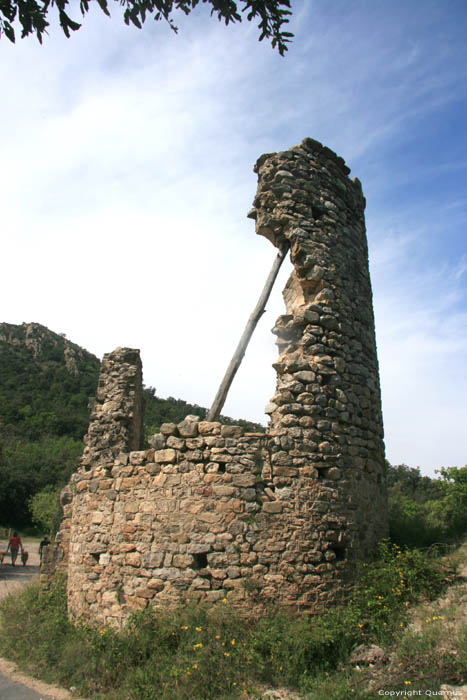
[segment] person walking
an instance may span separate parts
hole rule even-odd
[[[10,550],[11,558],[11,563],[14,567],[18,554],[18,552],[21,548],[21,552],[23,552],[23,548],[21,539],[18,534],[18,532],[14,531],[12,536],[10,537],[7,548],[6,553]]]
[[[39,549],[40,563],[42,563],[43,553],[44,548],[51,544],[50,540],[46,535],[40,543]]]

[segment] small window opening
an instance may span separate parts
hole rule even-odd
[[[312,215],[314,220],[318,220],[322,217],[324,213],[324,209],[322,209],[318,206],[314,205],[313,207],[312,205]]]
[[[226,469],[225,463],[219,463],[218,466],[218,473],[225,473]]]
[[[97,564],[98,563],[99,563],[100,554],[98,553],[91,553],[91,555]]]
[[[192,568],[195,570],[199,570],[207,567],[208,565],[207,554],[205,553],[197,553],[193,554],[193,561]]]
[[[328,472],[328,467],[323,467],[325,466],[321,467],[316,467],[318,474],[318,480],[323,480],[327,478]]]
[[[346,550],[344,545],[336,545],[331,548],[334,553],[335,553],[336,557],[336,561],[341,561],[345,560],[346,556]]]

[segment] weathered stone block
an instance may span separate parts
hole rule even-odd
[[[145,451],[134,451],[136,452],[131,452],[129,455],[129,461],[131,465],[140,465],[144,463],[146,461],[147,457],[147,452]]]
[[[148,589],[153,590],[156,592],[159,592],[163,590],[164,586],[165,585],[163,580],[159,578],[153,578],[149,580],[148,579],[147,587]]]
[[[179,433],[183,437],[196,437],[198,434],[198,427],[199,417],[194,417],[198,419],[193,421],[193,417],[187,417],[185,420],[178,424],[177,428]]]
[[[269,513],[274,514],[281,513],[283,509],[283,505],[281,502],[277,501],[268,501],[263,503],[262,508],[262,509],[265,513]]]
[[[125,513],[137,513],[139,509],[139,501],[129,501],[124,504],[124,509]]]
[[[227,438],[238,438],[243,435],[244,429],[240,426],[226,425],[222,425],[221,429],[221,433],[222,437]]]
[[[162,435],[167,436],[172,435],[176,435],[177,433],[177,426],[173,423],[163,423],[160,427],[160,431]]]
[[[244,473],[242,474],[234,474],[232,478],[232,482],[235,486],[244,488],[254,486],[256,482],[256,476],[253,474]]]
[[[155,594],[155,590],[153,590],[148,587],[149,588],[144,588],[140,587],[135,590],[135,594],[137,597],[149,600],[153,598]]]
[[[235,488],[231,486],[219,485],[215,485],[212,487],[212,491],[215,496],[223,497],[232,495],[236,492]]]
[[[155,452],[154,457],[154,462],[159,463],[172,463],[176,461],[176,453],[174,449],[164,449]]]
[[[173,435],[168,436],[166,442],[167,447],[175,449],[182,450],[185,448],[185,440],[182,438],[177,437]]]
[[[136,552],[129,552],[125,557],[125,563],[130,566],[135,567],[140,567],[142,563],[142,558],[140,553]]]
[[[152,448],[156,450],[158,450],[163,449],[166,445],[166,437],[164,434],[160,433],[156,433],[148,438],[148,441]]]

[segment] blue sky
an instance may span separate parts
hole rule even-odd
[[[142,31],[124,26],[116,3],[110,21],[95,7],[69,41],[54,27],[41,47],[34,38],[0,43],[2,166],[0,173],[2,220],[1,320],[12,323],[40,322],[99,356],[123,345],[141,348],[146,384],[155,386],[158,394],[209,406],[276,254],[269,242],[254,235],[254,223],[246,217],[257,187],[252,165],[263,152],[283,150],[311,135],[339,153],[362,183],[367,202],[366,212],[382,389],[387,455],[392,464],[406,463],[429,475],[442,466],[466,464],[467,253],[466,248],[467,198],[467,6],[464,0],[297,0],[290,27],[296,36],[284,59],[258,38],[256,26],[246,23],[225,28],[201,8],[187,18],[177,17],[178,36],[163,24],[149,20]],[[225,406],[225,414],[265,422],[264,407],[274,392],[275,376],[271,365],[278,354],[270,330],[283,308],[281,293],[290,268],[285,264],[267,310],[254,336]]]

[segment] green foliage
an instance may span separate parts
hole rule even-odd
[[[99,371],[99,360],[85,350],[38,324],[15,326],[8,324],[0,324],[0,336],[9,340],[0,340],[0,427],[3,432],[13,430],[20,439],[36,441],[46,434],[60,436],[70,436],[77,440],[81,440],[87,429],[89,417],[88,406],[89,398],[95,395]]]
[[[14,20],[19,19],[23,38],[34,32],[41,43],[48,26],[47,15],[51,6],[56,6],[60,25],[68,39],[71,31],[76,31],[82,26],[67,14],[68,0],[56,0],[52,3],[48,0],[28,0],[27,4],[19,0],[1,0],[0,5],[0,37],[3,32],[11,42],[15,42]],[[290,0],[244,0],[241,11],[246,14],[247,21],[259,20],[260,41],[264,38],[271,39],[273,48],[277,47],[282,56],[287,49],[287,44],[293,35],[283,29],[283,25],[287,24],[290,13]],[[172,14],[176,9],[188,16],[196,6],[200,4],[200,0],[124,0],[124,22],[141,28],[148,14],[156,21],[163,20],[167,21],[172,30],[177,32],[177,28],[173,20]],[[243,21],[237,3],[232,0],[201,0],[210,6],[211,14],[227,24]],[[89,0],[80,0],[80,9],[83,16],[89,11]],[[98,0],[99,8],[110,17],[107,0]]]
[[[467,531],[467,467],[460,468],[454,467],[440,469],[441,478],[422,477],[419,470],[400,465],[399,467],[388,467],[388,491],[390,526],[390,535],[392,540],[401,546],[418,547],[427,547],[437,543],[447,543],[459,541]]]
[[[392,544],[388,539],[380,544],[377,559],[373,562],[359,564],[357,575],[357,584],[352,594],[352,600],[348,607],[354,617],[359,619],[359,626],[370,638],[384,641],[394,633],[401,621],[406,619],[407,609],[410,605],[423,598],[433,599],[440,594],[452,579],[452,568],[416,549],[402,549],[397,545]]]
[[[460,468],[455,467],[443,468],[440,471],[442,481],[441,483],[444,493],[444,497],[441,503],[441,511],[447,530],[453,538],[464,534],[467,530],[467,466]]]
[[[33,495],[29,501],[29,507],[32,521],[39,527],[41,531],[51,536],[55,535],[59,528],[62,513],[60,503],[60,489],[55,489],[49,486]]]
[[[404,464],[393,466],[387,463],[387,486],[390,492],[396,492],[418,503],[422,503],[439,499],[443,497],[444,493],[441,485],[439,479],[433,479],[427,476],[422,476],[419,468],[413,468]]]
[[[0,653],[18,662],[25,671],[37,673],[46,680],[76,686],[80,695],[101,700],[194,700],[205,700],[253,697],[258,683],[298,688],[317,700],[327,698],[344,699],[352,681],[351,674],[340,671],[340,680],[329,695],[327,676],[348,659],[350,651],[361,642],[392,641],[407,617],[407,607],[421,598],[430,598],[442,591],[449,579],[450,571],[438,562],[416,552],[403,551],[385,542],[381,547],[378,560],[361,566],[359,582],[349,602],[332,608],[320,615],[294,615],[272,610],[259,620],[242,618],[227,602],[211,609],[201,606],[181,606],[174,610],[146,608],[134,615],[124,629],[117,631],[104,626],[93,627],[83,621],[73,626],[67,618],[64,583],[57,581],[47,593],[34,586],[0,603]]]
[[[418,547],[426,547],[438,542],[442,542],[444,538],[444,532],[443,525],[440,521],[436,522],[431,516],[438,502],[419,503],[405,496],[395,490],[389,493],[390,536],[392,540],[401,546]]]
[[[82,450],[82,443],[71,437],[62,437],[44,436],[41,440],[34,442],[13,442],[3,447],[3,460],[0,456],[0,509],[4,525],[24,526],[30,523],[30,513],[28,505],[33,496],[47,487],[55,489],[64,486],[72,473],[77,467]]]

